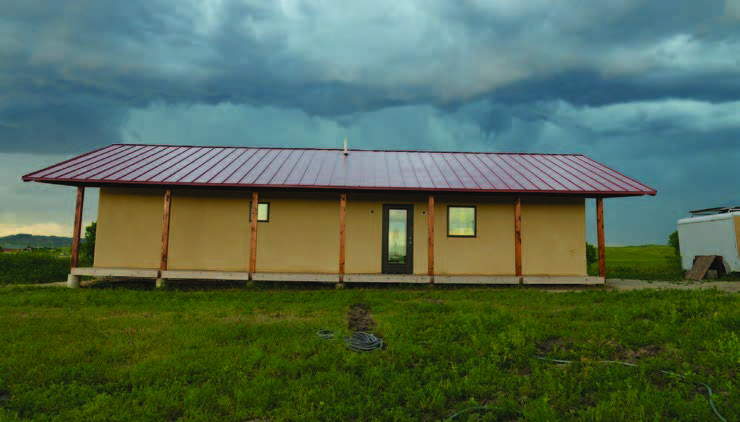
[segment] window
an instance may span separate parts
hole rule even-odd
[[[448,237],[476,237],[477,233],[477,211],[475,206],[448,206]]]
[[[269,222],[269,217],[270,205],[267,201],[263,203],[261,201],[258,205],[258,217],[257,222]],[[251,212],[252,202],[250,202],[249,210],[250,209],[249,216],[249,220],[251,223]]]

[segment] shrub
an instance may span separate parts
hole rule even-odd
[[[598,261],[598,255],[597,250],[595,246],[588,243],[586,243],[586,255],[587,263],[589,266],[594,263]]]
[[[94,261],[94,257],[96,238],[96,222],[92,222],[85,230],[84,242],[80,246],[80,258],[86,260],[84,261],[92,262]]]
[[[35,284],[57,282],[64,281],[70,271],[70,261],[69,257],[61,258],[48,253],[39,253],[19,252],[17,253],[6,253],[0,254],[0,284]]]
[[[674,249],[676,256],[680,256],[680,246],[678,233],[679,232],[675,231],[669,235],[668,241],[668,245],[672,246]]]

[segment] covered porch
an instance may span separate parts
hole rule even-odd
[[[356,273],[347,271],[347,193],[336,193],[338,217],[335,272],[298,272],[258,271],[257,241],[259,233],[258,205],[260,200],[260,191],[253,191],[251,197],[249,232],[249,251],[244,260],[244,270],[234,271],[200,270],[173,268],[170,264],[171,221],[173,189],[166,189],[161,199],[161,242],[157,268],[137,268],[98,266],[89,268],[79,267],[79,250],[85,190],[85,186],[77,186],[77,198],[75,210],[72,255],[72,269],[68,279],[68,287],[79,287],[80,276],[107,277],[127,277],[157,280],[157,286],[165,286],[167,280],[212,280],[301,282],[336,283],[396,283],[443,284],[539,285],[577,284],[584,285],[603,284],[606,275],[604,234],[603,197],[595,197],[596,206],[598,249],[598,276],[531,275],[523,272],[522,231],[522,195],[517,195],[510,205],[513,212],[511,248],[514,252],[514,274],[485,275],[481,274],[441,274],[435,267],[435,228],[438,224],[435,215],[435,200],[438,196],[432,193],[426,195],[426,237],[423,241],[426,249],[426,271],[422,274],[396,274]]]

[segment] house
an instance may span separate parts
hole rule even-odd
[[[80,275],[148,277],[163,285],[167,279],[206,279],[345,282],[468,283],[498,284],[541,283],[604,283],[603,198],[656,194],[655,190],[580,154],[477,153],[297,148],[267,148],[113,144],[23,176],[24,181],[77,186],[70,286],[78,286]],[[85,188],[100,188],[94,267],[79,269],[77,261]],[[586,230],[585,199],[596,198],[600,263],[598,277],[588,277],[585,254]]]

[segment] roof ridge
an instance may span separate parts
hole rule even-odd
[[[468,154],[487,154],[510,155],[538,155],[561,156],[586,156],[582,153],[555,153],[533,152],[497,151],[459,151],[437,150],[390,149],[378,149],[348,148],[348,151],[363,152],[411,152],[415,153]],[[210,148],[237,148],[260,149],[293,150],[343,151],[343,148],[338,147],[334,148],[322,147],[279,147],[259,146],[237,145],[198,145],[176,144],[132,143],[115,143],[108,146],[150,146],[173,147]]]

